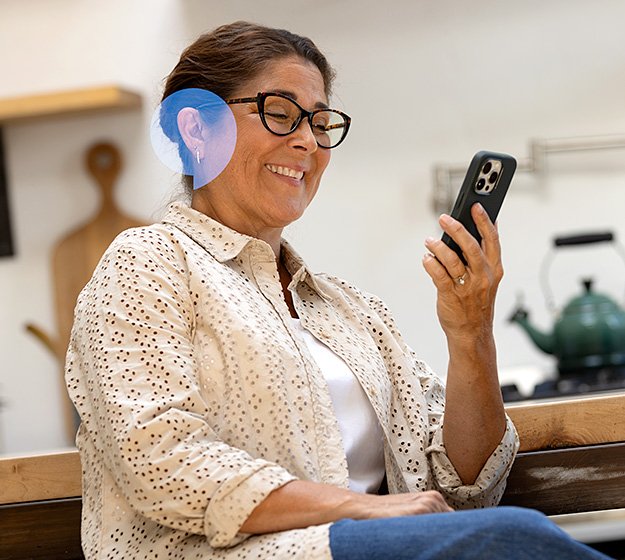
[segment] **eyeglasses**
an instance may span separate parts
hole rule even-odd
[[[280,93],[259,92],[256,97],[239,98],[227,100],[226,104],[256,103],[262,124],[270,132],[279,136],[285,136],[292,133],[297,129],[303,118],[307,118],[316,141],[319,147],[327,149],[335,148],[345,139],[352,119],[342,112],[334,109],[316,109],[308,112],[292,99]]]

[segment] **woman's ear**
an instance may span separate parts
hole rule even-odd
[[[187,148],[193,156],[202,159],[204,156],[204,147],[205,139],[203,136],[203,129],[205,125],[197,109],[190,107],[185,107],[178,112],[177,119],[178,128],[182,138]]]

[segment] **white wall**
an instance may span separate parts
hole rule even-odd
[[[0,395],[5,405],[0,415],[0,452],[14,453],[55,448],[66,445],[61,421],[59,372],[49,354],[22,329],[31,320],[53,331],[54,323],[49,255],[54,241],[88,218],[97,205],[96,193],[83,169],[83,154],[88,145],[103,138],[117,142],[124,150],[125,166],[116,194],[124,211],[149,221],[159,214],[177,181],[152,155],[147,130],[163,78],[173,66],[182,48],[201,32],[236,19],[249,19],[310,35],[326,53],[339,72],[334,103],[354,117],[350,138],[335,153],[321,190],[306,216],[287,233],[315,269],[335,272],[384,297],[393,310],[410,344],[443,375],[445,371],[445,344],[434,314],[434,291],[420,264],[425,236],[439,234],[431,204],[433,164],[467,162],[474,152],[485,147],[526,157],[528,139],[625,132],[625,33],[625,3],[618,0],[527,0],[523,2],[398,0],[385,4],[368,0],[306,1],[94,0],[1,0],[0,5],[0,97],[118,82],[143,93],[146,101],[142,112],[53,120],[8,126],[4,129],[16,257],[0,259]],[[538,268],[554,233],[610,228],[625,236],[625,149],[612,152],[552,155],[543,178],[519,174],[500,217],[507,275],[500,291],[496,329],[501,369],[530,365],[552,371],[552,361],[536,352],[517,329],[504,322],[521,290],[539,325],[549,325],[538,283]],[[599,289],[623,301],[625,267],[607,247],[572,251],[559,255],[552,268],[552,285],[560,304],[573,296],[579,276],[595,274]]]

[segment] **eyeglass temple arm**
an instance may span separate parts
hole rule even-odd
[[[258,97],[246,97],[244,98],[238,98],[227,100],[226,99],[226,104],[249,103],[247,102],[257,102]]]
[[[346,124],[344,121],[343,123],[339,123],[330,125],[324,126],[324,130],[328,131],[329,130],[340,128],[344,128]]]

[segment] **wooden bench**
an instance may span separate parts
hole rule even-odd
[[[625,393],[617,395],[509,405],[506,410],[516,425],[521,441],[521,449],[513,466],[502,504],[532,507],[550,515],[625,508]],[[83,558],[80,544],[81,469],[77,451],[62,453],[0,459],[0,560],[13,560],[31,558],[44,558],[48,560]]]
[[[521,443],[521,447],[511,471],[502,504],[530,507],[537,509],[548,515],[563,514],[619,508],[625,508],[625,393],[611,396],[577,398],[546,402],[536,402],[529,404],[509,405],[505,408],[518,430]]]
[[[50,560],[61,559],[83,559],[80,541],[81,496],[81,465],[77,450],[69,452],[11,458],[0,458],[0,560],[6,560],[38,558]]]

